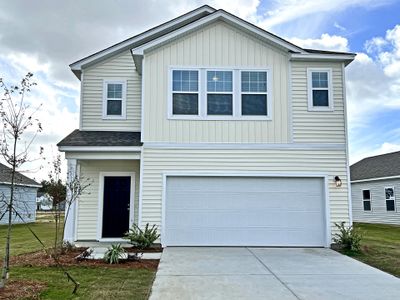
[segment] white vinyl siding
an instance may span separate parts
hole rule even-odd
[[[91,180],[91,184],[85,195],[81,196],[78,201],[77,218],[77,240],[95,240],[97,236],[99,192],[99,180],[100,172],[135,172],[135,186],[134,209],[134,219],[137,223],[138,208],[140,164],[139,160],[79,160],[80,168],[80,176],[83,178],[88,178]]]
[[[288,75],[289,66],[288,55],[282,51],[221,21],[218,21],[144,54],[143,75],[144,81],[144,126],[142,138],[144,142],[191,143],[287,143],[289,134],[288,119]],[[179,69],[178,67],[216,69],[247,69],[270,70],[268,79],[271,83],[272,94],[267,97],[272,100],[270,121],[262,120],[181,120],[168,119],[168,92],[170,84],[169,76],[170,68]]]
[[[282,173],[300,173],[327,174],[329,186],[330,217],[332,227],[334,222],[349,221],[349,213],[347,189],[346,158],[344,150],[278,150],[218,149],[156,149],[144,147],[143,152],[142,220],[141,221],[142,227],[147,223],[161,225],[162,213],[163,175],[167,172],[217,172],[221,173],[225,172],[239,174],[243,172]],[[342,179],[343,184],[340,188],[336,187],[334,180],[335,175]]]
[[[390,180],[382,180],[356,183],[352,183],[352,200],[353,218],[355,222],[379,223],[394,224],[400,225],[400,208],[399,201],[395,201],[400,198],[400,179],[392,179]],[[387,211],[386,204],[385,189],[389,187],[394,187],[395,211]],[[371,196],[371,211],[363,211],[363,205],[362,190],[370,190]]]
[[[19,214],[21,214],[25,222],[35,222],[36,216],[36,206],[37,188],[29,187],[16,187],[15,192],[15,196],[14,200],[15,202],[15,207]],[[8,200],[10,196],[10,186],[8,185],[0,184],[0,200],[3,194]],[[12,219],[13,224],[23,223],[20,217],[17,216],[17,214],[13,213]],[[0,224],[8,224],[8,212],[0,221]],[[0,218],[4,212],[4,206],[0,203]]]
[[[292,89],[293,141],[299,143],[346,143],[345,122],[345,116],[343,90],[342,63],[307,62],[291,62]],[[331,89],[334,111],[309,111],[308,103],[308,89],[307,68],[315,68],[330,69],[332,73],[332,84]]]
[[[131,54],[128,50],[105,61],[83,70],[82,81],[82,104],[81,106],[82,130],[100,130],[133,131],[141,131],[141,77],[137,72]],[[126,82],[126,117],[122,119],[108,119],[103,117],[104,81],[121,81]]]

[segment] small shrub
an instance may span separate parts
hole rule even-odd
[[[110,264],[118,264],[120,259],[123,258],[124,254],[126,254],[126,253],[125,249],[120,245],[122,244],[113,244],[106,252],[104,256],[104,260]]]
[[[129,231],[126,233],[125,238],[130,240],[130,243],[140,249],[145,249],[150,247],[160,236],[160,234],[158,234],[158,229],[156,225],[153,225],[150,229],[150,225],[147,223],[143,231],[135,224],[133,224]]]
[[[345,222],[341,222],[340,224],[336,223],[335,224],[339,231],[339,233],[334,234],[333,241],[342,247],[342,249],[356,252],[360,252],[361,248],[361,244],[362,236],[358,231],[351,226],[347,227],[345,226]]]

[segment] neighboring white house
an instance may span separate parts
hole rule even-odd
[[[391,153],[370,157],[364,159],[356,163],[350,167],[351,177],[352,200],[353,214],[354,221],[359,222],[393,224],[400,224],[400,151]]]
[[[159,225],[162,246],[182,245],[245,246],[329,246],[335,222],[351,223],[346,124],[345,68],[354,58],[356,54],[304,49],[224,11],[204,6],[71,64],[71,69],[81,82],[80,126],[58,144],[60,151],[65,152],[70,176],[77,175],[93,179],[89,191],[73,206],[64,239],[71,241],[118,241],[134,222],[143,227],[147,223]]]
[[[36,218],[36,199],[37,191],[41,186],[39,183],[19,173],[16,173],[15,180],[16,187],[15,188],[14,206],[17,211],[23,218],[25,222],[34,222]],[[8,222],[7,203],[9,203],[10,197],[11,169],[0,163],[0,224],[7,224]],[[13,213],[13,224],[22,223],[21,218],[15,213]]]

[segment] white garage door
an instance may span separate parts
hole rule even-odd
[[[185,177],[167,177],[165,208],[165,228],[162,241],[165,246],[325,246],[325,223],[324,187],[322,178],[250,177]]]

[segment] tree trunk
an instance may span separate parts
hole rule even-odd
[[[11,235],[12,227],[12,220],[14,200],[14,190],[15,186],[14,186],[16,166],[16,149],[18,137],[17,134],[14,138],[13,160],[12,167],[11,179],[10,194],[10,199],[8,207],[8,224],[6,240],[6,246],[4,259],[4,263],[2,271],[2,275],[0,284],[0,288],[4,288],[5,285],[9,277],[9,272],[10,250]]]

